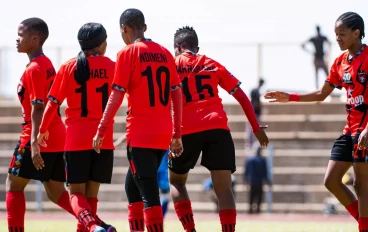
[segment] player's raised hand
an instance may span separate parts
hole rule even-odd
[[[170,147],[171,156],[174,158],[178,157],[182,154],[183,150],[183,146],[182,141],[181,139],[177,139],[173,138],[171,142]]]
[[[358,149],[360,150],[367,149],[368,147],[368,133],[367,129],[364,129],[359,136],[358,141]]]
[[[272,91],[274,92],[269,92],[264,95],[264,98],[270,100],[270,102],[289,102],[289,99],[290,97],[288,93],[277,91]]]
[[[269,141],[267,136],[263,129],[261,127],[260,130],[256,133],[255,134],[256,137],[260,144],[260,146],[264,148],[268,146]]]
[[[45,140],[48,140],[49,132],[47,131],[43,134],[39,133],[37,137],[38,144],[43,147],[47,147],[47,144]]]
[[[96,134],[94,138],[93,139],[93,146],[94,150],[98,153],[100,153],[100,147],[101,147],[103,142],[103,138],[101,138]]]

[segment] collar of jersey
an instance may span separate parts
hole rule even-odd
[[[31,62],[38,57],[44,56],[44,53],[40,53],[38,54],[31,59],[29,63],[28,63],[26,67],[28,67],[28,64],[29,66]]]
[[[349,59],[349,54],[347,57],[348,62],[350,63],[359,55],[363,52],[366,46],[366,44],[363,44],[361,48],[357,53],[356,55]]]
[[[198,54],[191,51],[187,50],[182,53],[183,54],[189,54],[194,56],[198,56],[196,55]]]
[[[152,40],[148,38],[142,39],[143,38],[139,38],[135,40],[134,43],[145,41],[147,42],[151,42]]]

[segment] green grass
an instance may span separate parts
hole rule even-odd
[[[315,223],[311,222],[297,222],[293,223],[289,222],[275,222],[259,221],[255,222],[245,221],[238,221],[237,224],[236,232],[357,232],[357,224],[349,222],[319,222]],[[76,222],[72,220],[27,220],[26,225],[25,232],[74,232],[76,228]],[[196,223],[197,232],[216,232],[221,231],[218,221],[202,221]],[[183,230],[179,221],[174,221],[170,220],[170,221],[165,222],[165,232],[182,232]],[[108,220],[108,222],[114,225],[118,230],[118,232],[129,232],[126,221],[123,219],[119,221],[113,220]],[[6,224],[6,220],[0,220],[0,231],[7,231]]]

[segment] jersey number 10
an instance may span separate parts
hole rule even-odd
[[[155,78],[159,91],[159,97],[160,101],[163,106],[167,106],[169,101],[170,89],[170,73],[167,67],[163,66],[161,66],[157,68]],[[150,106],[153,107],[155,106],[155,92],[153,75],[152,68],[151,66],[147,66],[146,70],[142,72],[142,76],[146,76],[147,78],[148,87],[149,95]],[[163,74],[165,75],[164,82],[165,83],[162,83],[161,76]]]

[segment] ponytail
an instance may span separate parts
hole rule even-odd
[[[83,25],[80,29],[78,33],[78,41],[80,45],[81,49],[77,57],[76,69],[74,77],[76,82],[80,85],[84,85],[88,81],[90,77],[90,73],[88,59],[85,53],[86,50],[91,50],[101,45],[106,40],[107,36],[106,31],[102,24],[96,23],[88,23]]]
[[[75,73],[74,78],[76,82],[80,85],[86,84],[84,83],[89,80],[90,76],[90,73],[88,60],[86,55],[84,51],[80,51],[77,57],[77,60]]]

